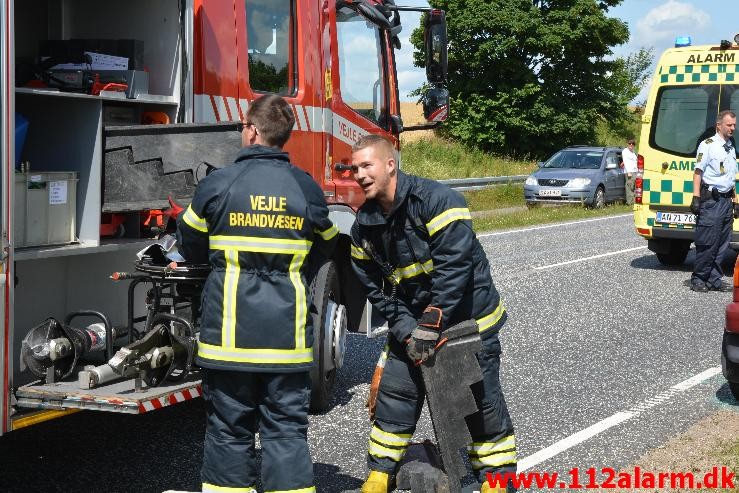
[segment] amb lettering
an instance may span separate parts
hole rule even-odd
[[[300,230],[303,228],[304,218],[297,216],[278,213],[287,211],[287,198],[283,197],[254,195],[250,195],[251,212],[229,212],[229,225],[232,227],[252,227]]]
[[[704,55],[700,54],[696,55],[690,55],[687,62],[689,64],[716,63],[733,63],[735,60],[735,53],[719,53],[715,54],[710,54]]]
[[[696,162],[694,161],[684,161],[672,161],[669,167],[669,170],[680,171],[694,171]]]

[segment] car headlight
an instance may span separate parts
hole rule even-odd
[[[532,186],[534,186],[538,184],[538,183],[537,179],[533,176],[529,175],[525,181],[525,185]]]
[[[591,183],[591,179],[587,178],[575,178],[575,179],[569,181],[569,186],[579,188],[579,187],[583,187],[588,185]]]

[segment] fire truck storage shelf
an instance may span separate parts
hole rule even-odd
[[[147,239],[103,239],[100,234],[103,198],[105,133],[111,122],[105,121],[110,109],[116,110],[116,124],[140,124],[143,112],[164,112],[172,123],[177,120],[181,96],[190,82],[183,79],[183,43],[179,7],[182,2],[152,2],[148,0],[113,2],[90,0],[27,0],[13,2],[12,34],[15,42],[8,62],[36,61],[39,54],[39,44],[46,40],[94,39],[106,38],[140,40],[144,47],[142,61],[149,73],[149,93],[128,100],[123,93],[104,92],[97,96],[79,93],[17,87],[10,95],[16,111],[28,120],[28,130],[20,158],[29,164],[29,173],[72,171],[77,175],[75,244],[18,248],[11,237],[11,249],[15,278],[11,291],[9,353],[18,356],[22,339],[27,331],[48,317],[62,318],[70,312],[85,309],[103,312],[115,327],[126,325],[128,283],[117,283],[108,278],[113,271],[131,271],[138,251],[152,242]],[[21,404],[19,417],[24,417],[23,404],[37,409],[93,408],[135,413],[143,412],[199,395],[199,381],[191,379],[135,394],[132,380],[90,391],[80,391],[75,380],[62,389],[59,385],[46,387],[30,384],[35,377],[20,370],[17,359],[11,358],[7,378]],[[144,307],[144,290],[135,294],[135,306]],[[23,220],[19,213],[12,220]]]
[[[35,382],[20,387],[16,392],[19,407],[34,409],[78,409],[108,411],[133,414],[140,414],[201,396],[201,381],[199,373],[191,373],[181,381],[177,382],[166,381],[158,387],[149,388],[145,386],[140,392],[136,392],[133,379],[116,382],[93,389],[79,389],[77,381],[43,384]]]

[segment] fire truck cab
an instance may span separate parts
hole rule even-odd
[[[134,327],[144,322],[151,297],[108,279],[113,271],[130,271],[137,253],[155,243],[150,222],[161,216],[162,200],[127,199],[147,188],[148,178],[122,187],[122,195],[113,200],[113,176],[119,177],[121,149],[132,167],[155,181],[170,183],[170,192],[183,206],[205,168],[228,165],[240,143],[236,139],[250,102],[266,93],[279,94],[293,107],[296,124],[286,149],[294,163],[310,174],[323,190],[334,221],[342,235],[333,258],[318,268],[313,287],[315,330],[313,408],[320,411],[328,406],[337,369],[342,365],[346,330],[372,333],[379,325],[351,272],[348,234],[364,195],[351,178],[351,145],[367,133],[386,135],[397,145],[403,128],[395,56],[400,28],[403,11],[423,11],[428,87],[422,100],[429,127],[447,117],[446,66],[446,27],[443,11],[399,7],[391,0],[137,0],[122,2],[92,0],[0,0],[0,115],[0,206],[2,251],[0,285],[4,300],[0,307],[0,434],[81,409],[142,413],[200,395],[198,374],[142,390],[140,381],[125,379],[93,389],[80,389],[74,372],[68,381],[45,382],[23,370],[23,336],[51,316],[59,321],[79,309],[105,314],[106,358]],[[85,363],[105,364],[100,354]]]

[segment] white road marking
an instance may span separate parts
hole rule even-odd
[[[506,235],[514,233],[533,231],[537,230],[568,226],[578,224],[600,221],[608,220],[626,217],[632,217],[633,213],[597,218],[559,223],[539,226],[514,230],[499,232],[477,234],[478,238]]]
[[[652,408],[665,402],[676,395],[689,389],[722,372],[720,367],[712,367],[690,378],[671,387],[667,390],[638,404],[625,411],[621,411],[591,426],[573,434],[523,459],[518,461],[517,472],[523,472],[611,428],[631,419]]]
[[[570,264],[577,263],[600,258],[611,256],[634,251],[641,250],[647,248],[647,245],[643,246],[627,249],[616,251],[578,259],[568,261],[549,265],[534,267],[534,270],[540,270],[552,268]]]

